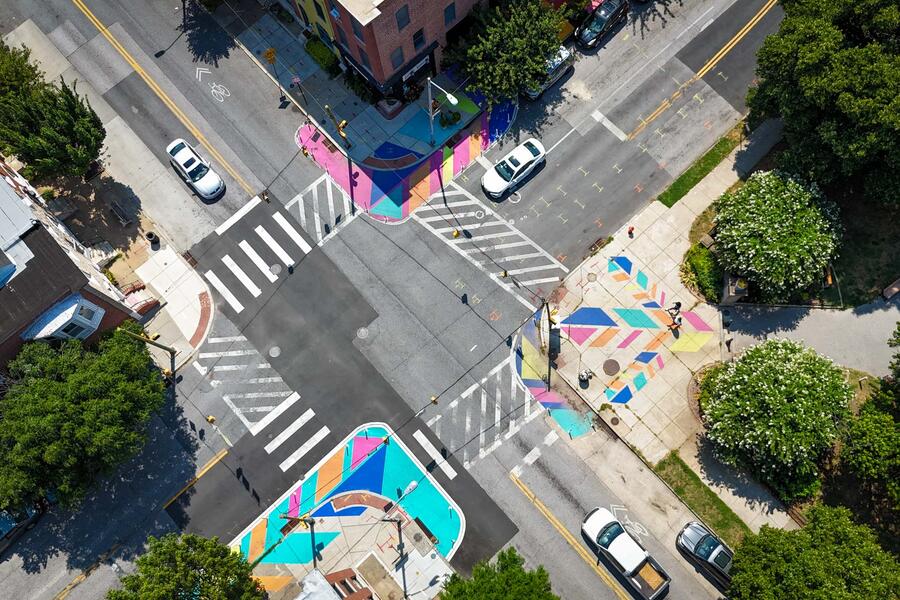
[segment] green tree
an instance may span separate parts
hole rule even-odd
[[[716,246],[718,259],[726,270],[745,277],[757,287],[765,300],[786,301],[795,293],[806,288],[822,276],[822,270],[836,254],[840,238],[837,208],[833,203],[826,201],[814,184],[809,186],[794,178],[777,172],[754,173],[736,192],[723,194],[716,202]]]
[[[471,578],[465,579],[454,572],[439,596],[441,600],[559,600],[558,596],[552,593],[548,574],[541,565],[533,571],[527,571],[524,567],[524,559],[511,547],[499,553],[494,563],[482,562],[475,565]]]
[[[24,45],[18,48],[7,46],[0,38],[0,99],[12,96],[25,95],[44,85],[43,74],[37,66],[30,62],[30,51]]]
[[[900,11],[895,0],[782,0],[785,16],[778,33],[767,38],[757,54],[758,88],[751,89],[748,99],[752,121],[767,117],[780,117],[784,120],[787,149],[778,157],[782,167],[823,184],[850,177],[864,186],[869,197],[895,204],[900,203],[900,34]]]
[[[488,11],[476,10],[474,14],[476,25],[458,47],[446,51],[444,63],[457,65],[468,82],[467,89],[483,94],[488,104],[493,105],[506,99],[514,99],[525,90],[539,88],[547,77],[547,61],[557,52],[560,45],[559,34],[565,18],[565,10],[556,8],[540,0],[523,0],[516,2],[504,2]]]
[[[122,578],[122,588],[107,592],[107,600],[161,600],[184,599],[225,600],[261,600],[267,596],[258,580],[253,577],[251,567],[241,553],[233,551],[215,538],[210,539],[191,534],[181,535],[169,534],[161,538],[150,537],[147,552],[136,560],[137,571]]]
[[[851,391],[841,371],[830,360],[795,342],[786,340],[770,340],[751,348],[735,361],[713,369],[702,381],[700,401],[707,427],[707,434],[718,456],[728,464],[747,467],[776,490],[782,498],[789,501],[810,496],[820,487],[819,463],[835,442],[848,415]]]
[[[31,174],[40,177],[52,177],[64,175],[80,176],[86,173],[90,164],[99,158],[106,133],[101,121],[84,96],[78,96],[75,85],[71,87],[62,79],[59,86],[44,86],[26,94],[0,98],[0,143],[26,163]]]
[[[758,534],[747,536],[736,550],[732,570],[732,580],[728,591],[730,600],[825,600],[896,599],[900,593],[900,567],[894,557],[879,546],[873,533],[868,527],[853,523],[846,508],[832,508],[819,505],[809,510],[809,522],[800,530],[788,531],[764,525]]]
[[[97,476],[110,473],[115,467],[136,453],[146,440],[145,429],[152,412],[160,408],[165,401],[164,388],[159,372],[153,368],[145,345],[117,331],[100,341],[96,351],[88,351],[79,340],[69,340],[56,348],[44,342],[27,343],[7,367],[12,383],[0,404],[0,508],[19,507],[41,498],[50,490],[64,503],[72,504],[81,498]],[[129,323],[123,326],[140,332],[138,324]]]

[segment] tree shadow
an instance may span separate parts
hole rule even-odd
[[[631,35],[640,35],[641,39],[645,38],[647,33],[651,33],[650,26],[658,23],[663,30],[667,27],[670,19],[676,16],[671,10],[673,6],[678,7],[683,7],[683,0],[658,0],[646,1],[636,0],[631,3],[631,10],[628,23],[631,27]]]
[[[229,58],[231,50],[237,47],[237,43],[230,33],[221,27],[207,10],[200,4],[199,0],[187,0],[184,7],[182,24],[178,27],[179,31],[185,34],[188,47],[194,58],[194,62],[200,62],[218,67],[218,60]]]
[[[771,336],[783,332],[795,330],[802,320],[808,316],[812,308],[792,306],[778,306],[758,304],[736,304],[734,305],[721,307],[725,327],[729,332],[748,336],[762,341]]]

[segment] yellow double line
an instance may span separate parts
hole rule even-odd
[[[194,136],[198,141],[228,173],[236,181],[252,196],[256,193],[253,189],[221,155],[183,112],[137,62],[108,29],[91,11],[82,0],[72,0],[73,4],[84,14],[122,57],[135,71],[169,109]]]
[[[778,1],[776,0],[768,0],[762,7],[710,60],[676,91],[669,98],[665,100],[647,117],[641,119],[641,124],[628,135],[628,139],[632,139],[642,131],[663,112],[672,106],[674,101],[683,95],[685,89],[702,78],[748,34]]]
[[[616,595],[621,600],[632,600],[631,595],[626,593],[607,571],[600,567],[596,558],[587,551],[582,543],[571,534],[568,530],[531,490],[515,475],[510,473],[509,477],[519,489],[566,541],[593,570],[600,578]]]

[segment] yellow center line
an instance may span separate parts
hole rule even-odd
[[[188,483],[163,505],[164,510],[167,508],[173,503],[186,491],[190,488],[204,475],[228,454],[228,449],[222,449],[207,462]]]
[[[621,600],[633,600],[631,596],[617,583],[609,573],[600,567],[595,556],[588,552],[584,545],[571,534],[565,526],[555,516],[518,477],[510,472],[509,477],[526,497],[579,555],[594,571],[600,578],[616,595]]]
[[[213,157],[251,196],[255,194],[254,190],[237,172],[212,145],[207,139],[183,112],[149,75],[112,34],[109,30],[92,12],[82,0],[72,0],[73,4],[84,14],[122,57],[138,74],[158,97],[192,134],[198,141]]]
[[[778,1],[776,0],[768,0],[758,12],[710,59],[696,73],[693,77],[683,84],[679,88],[670,98],[663,101],[653,112],[649,117],[641,119],[641,123],[628,135],[628,139],[632,139],[661,114],[673,105],[673,101],[680,97],[685,89],[702,78],[748,34]]]

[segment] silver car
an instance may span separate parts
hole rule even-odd
[[[733,552],[702,523],[694,521],[687,523],[677,536],[676,545],[683,551],[703,569],[725,587],[729,585],[731,579],[730,572],[732,566]]]
[[[224,180],[211,168],[210,164],[201,157],[192,146],[182,139],[176,139],[166,148],[171,163],[179,174],[195,191],[201,197],[207,200],[213,200],[224,192],[225,188]]]

